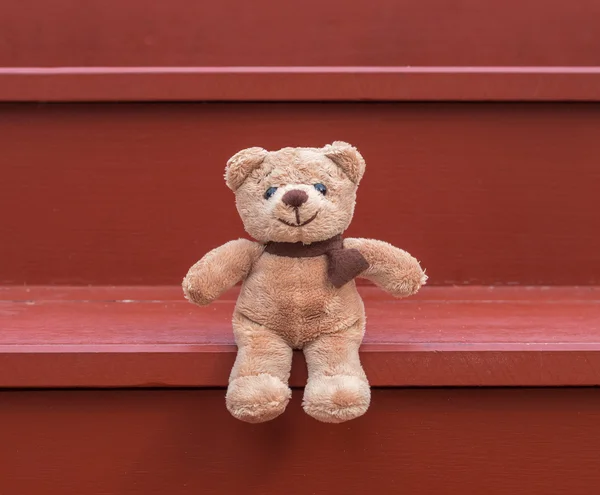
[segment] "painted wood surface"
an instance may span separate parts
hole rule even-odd
[[[250,3],[230,0],[209,3],[186,0],[150,4],[142,0],[89,0],[83,3],[72,0],[28,0],[6,4],[0,19],[0,101],[234,101],[414,100],[531,101],[600,100],[600,33],[597,28],[600,6],[595,0],[580,0],[576,6],[557,0],[458,1],[428,0],[417,2],[402,0],[305,1],[300,4],[259,0]]]
[[[599,66],[600,62],[598,19],[600,15],[600,4],[594,0],[580,0],[575,4],[557,0],[506,0],[502,2],[473,0],[424,0],[417,2],[406,0],[344,0],[289,2],[223,0],[209,3],[186,0],[163,2],[100,0],[75,1],[71,0],[23,0],[5,5],[0,20],[0,67],[112,67],[158,66],[169,67],[235,66]]]
[[[600,385],[600,288],[426,288],[417,296],[404,300],[393,300],[374,287],[364,287],[360,289],[365,300],[368,320],[367,332],[360,356],[373,386],[520,386]],[[0,292],[0,387],[225,387],[236,353],[230,322],[237,291],[231,291],[222,300],[204,308],[195,307],[184,300],[179,287],[57,288],[4,288]],[[306,370],[302,354],[296,353],[291,381],[295,387],[306,383]]]
[[[227,159],[242,148],[259,145],[273,150],[290,145],[319,146],[340,138],[357,145],[367,159],[367,171],[360,189],[354,222],[347,235],[384,239],[415,254],[427,269],[432,284],[600,284],[600,140],[600,105],[596,104],[268,104],[181,104],[61,105],[7,104],[0,106],[0,140],[2,168],[0,191],[0,284],[178,284],[194,261],[215,246],[244,235],[231,192],[224,186],[223,171]]]
[[[595,389],[452,389],[374,390],[371,408],[365,417],[342,425],[327,425],[314,420],[303,413],[298,389],[285,414],[271,423],[251,426],[231,418],[225,408],[222,390],[124,391],[0,391],[0,493],[50,495],[69,493],[92,495],[184,495],[202,493],[291,494],[361,495],[370,492],[385,495],[402,493],[423,495],[454,494],[526,495],[543,494],[590,495],[600,483],[598,460],[600,449],[600,395]]]
[[[0,288],[0,386],[31,389],[0,391],[0,494],[174,495],[198,493],[459,494],[590,494],[600,483],[600,395],[592,388],[494,389],[407,389],[398,387],[600,385],[600,300],[597,287],[510,288],[430,288],[412,300],[393,301],[364,286],[370,325],[361,355],[370,378],[375,387],[371,410],[366,417],[342,426],[319,424],[302,413],[298,388],[284,417],[256,427],[234,421],[224,409],[224,388],[235,352],[229,327],[235,291],[210,308],[196,309],[182,300],[179,289],[146,285],[179,283],[188,266],[213,246],[243,234],[221,174],[226,158],[245,146],[319,145],[341,138],[358,145],[370,164],[351,234],[387,239],[415,253],[428,269],[433,284],[600,284],[598,105],[448,104],[189,104],[181,105],[0,105],[0,282],[17,286]],[[27,0],[6,5],[0,18],[0,101],[413,100],[599,100],[598,2],[523,1],[325,2],[192,2]],[[143,287],[22,287],[26,284],[147,284]],[[297,354],[291,383],[300,388],[307,377],[304,362]],[[150,387],[154,390],[36,390],[43,388]],[[179,387],[219,387],[184,391]]]
[[[71,102],[176,101],[180,102],[201,101],[481,101],[589,101],[600,102],[600,67],[364,67],[358,66],[332,67],[287,67],[114,67],[0,68],[0,101],[33,102]]]

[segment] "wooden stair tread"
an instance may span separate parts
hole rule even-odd
[[[600,385],[600,287],[432,287],[409,299],[395,300],[377,289],[369,286],[360,288],[367,310],[367,331],[362,350],[362,359],[373,386],[435,386]],[[236,293],[236,288],[208,307],[198,308],[184,300],[179,287],[7,287],[0,287],[0,387],[41,387],[224,386],[236,352],[230,324]],[[303,385],[307,373],[298,352],[291,380],[292,385]]]

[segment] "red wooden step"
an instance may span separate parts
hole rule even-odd
[[[279,419],[255,426],[233,419],[225,409],[223,390],[118,390],[0,391],[0,489],[7,495],[176,495],[211,494],[361,495],[367,493],[382,495],[593,495],[600,484],[598,457],[600,450],[600,394],[594,388],[556,388],[534,389],[497,388],[374,389],[370,411],[363,417],[341,425],[320,423],[304,413],[301,407],[302,392],[294,389],[291,402]]]
[[[373,386],[521,386],[600,385],[600,287],[429,287],[413,298],[396,301],[373,287],[361,287],[368,318],[367,334],[362,349],[362,359]],[[0,387],[225,387],[235,354],[230,323],[236,289],[209,307],[198,308],[183,300],[180,287],[2,287],[0,291]],[[306,372],[302,357],[297,353],[291,384],[298,386],[305,384]]]
[[[393,101],[405,100],[418,101],[600,101],[600,67],[358,67],[148,67],[0,68],[0,94],[3,101],[95,101],[99,102],[126,101],[336,101],[362,100]]]

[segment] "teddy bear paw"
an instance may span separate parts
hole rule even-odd
[[[370,401],[370,388],[366,380],[355,376],[341,375],[312,377],[306,385],[303,402],[303,408],[307,414],[320,421],[330,423],[339,423],[359,417],[367,411]]]
[[[258,423],[271,420],[283,413],[291,397],[291,389],[278,378],[268,374],[260,374],[255,376],[247,376],[236,378],[229,384],[226,396],[226,405],[231,414],[238,419],[250,423]]]

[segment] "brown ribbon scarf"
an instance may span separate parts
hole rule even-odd
[[[304,244],[301,242],[292,243],[282,242],[268,242],[265,247],[265,252],[273,255],[296,258],[315,257],[326,255],[328,263],[328,278],[336,288],[340,288],[353,279],[369,267],[369,264],[362,254],[356,249],[345,249],[343,246],[343,240],[341,234],[330,239],[309,244]]]

